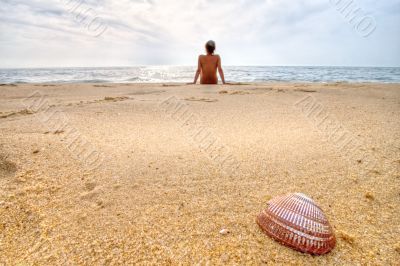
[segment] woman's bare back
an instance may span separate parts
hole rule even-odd
[[[200,83],[203,84],[218,84],[218,79],[217,75],[218,63],[220,57],[217,55],[201,55],[199,58],[199,62],[201,69],[201,78]]]

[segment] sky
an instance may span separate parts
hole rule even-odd
[[[204,52],[204,44],[211,39],[217,42],[217,53],[221,55],[223,65],[308,66],[400,66],[400,0],[296,0],[143,0],[0,0],[0,67],[89,67],[155,65],[195,65],[198,55]]]

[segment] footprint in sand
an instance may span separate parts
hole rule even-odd
[[[17,167],[15,163],[8,160],[7,159],[5,156],[1,155],[0,156],[0,179],[9,177],[14,176],[17,171]]]
[[[88,191],[92,191],[97,187],[97,183],[93,182],[88,181],[90,182],[85,183],[85,189]]]
[[[26,115],[30,115],[36,113],[32,111],[27,109],[22,109],[24,110],[11,112],[4,114],[0,115],[0,118],[7,118],[17,116]]]
[[[105,88],[107,87],[111,87],[113,86],[105,85],[93,85],[93,87],[101,87]]]
[[[96,199],[100,194],[100,192],[98,191],[91,191],[82,193],[81,192],[80,199],[88,201],[92,201]]]
[[[318,92],[316,90],[306,89],[297,89],[294,91],[300,92],[313,93]]]
[[[66,131],[62,130],[57,130],[53,132],[53,134],[58,135],[62,134]]]
[[[17,85],[15,84],[0,84],[0,86],[4,86],[17,87]]]
[[[83,189],[84,191],[80,194],[80,198],[83,200],[89,201],[93,201],[97,199],[100,194],[101,190],[101,189],[96,182],[92,181],[87,181],[84,185]]]
[[[181,84],[164,84],[161,86],[166,87],[178,87],[183,85]]]
[[[57,85],[49,84],[45,84],[43,85],[36,85],[34,86],[43,87],[57,87]]]
[[[82,101],[75,103],[69,103],[65,106],[78,106],[82,107],[86,105],[99,103],[108,102],[118,102],[127,100],[131,99],[130,97],[122,96],[118,97],[114,97],[106,96],[105,98],[97,100],[89,101]]]
[[[101,195],[105,193],[104,192],[101,188],[96,185],[98,184],[92,181],[88,181],[90,182],[85,183],[85,192],[81,193],[80,195],[80,199],[91,203],[93,207],[100,209],[101,209],[105,208],[107,204],[105,203],[103,199],[101,199]]]
[[[104,101],[114,101],[112,102],[123,101],[129,99],[129,97],[121,96],[123,97],[106,97],[105,96]]]
[[[245,95],[250,94],[250,92],[244,91],[233,91],[228,94],[233,95]]]
[[[217,102],[219,101],[215,99],[201,98],[189,97],[191,98],[186,98],[183,100],[190,101],[206,102],[208,103]]]
[[[246,91],[229,91],[224,90],[217,92],[220,94],[237,95],[246,95],[251,94],[250,92]]]

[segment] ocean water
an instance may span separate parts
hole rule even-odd
[[[111,83],[156,83],[179,82],[189,82],[193,81],[195,71],[195,67],[181,66],[144,66],[142,67],[118,67],[96,68],[43,68],[21,69],[0,69],[0,83]],[[394,83],[400,83],[400,67],[317,67],[253,66],[228,66],[224,68],[225,75],[228,82],[339,82],[371,82]]]

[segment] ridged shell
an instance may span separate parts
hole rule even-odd
[[[281,243],[299,251],[316,255],[320,255],[330,252],[335,246],[336,240],[331,227],[327,219],[321,209],[315,204],[313,200],[301,193],[296,193],[288,195],[277,197],[269,201],[267,209],[260,213],[257,218],[257,223],[266,234]]]

